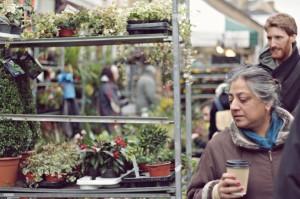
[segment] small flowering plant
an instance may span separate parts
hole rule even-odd
[[[110,141],[94,139],[89,138],[91,137],[85,136],[80,148],[82,153],[81,157],[84,163],[83,168],[83,172],[87,172],[90,167],[93,167],[94,169],[99,171],[101,175],[105,173],[108,169],[112,169],[116,175],[118,175],[125,171],[124,167],[125,167],[124,161],[126,160],[126,150],[127,144],[125,140],[121,135],[117,135],[114,140]]]

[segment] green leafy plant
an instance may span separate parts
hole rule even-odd
[[[58,14],[55,15],[55,20],[54,22],[58,29],[62,29],[63,28],[75,30],[78,26],[79,21],[76,20],[77,12],[71,12],[63,11],[62,13]]]
[[[83,160],[83,171],[86,172],[92,166],[95,170],[99,170],[100,174],[104,174],[108,169],[113,169],[115,174],[119,174],[124,171],[125,167],[124,161],[126,160],[126,150],[127,144],[125,140],[123,139],[121,135],[117,135],[115,139],[111,141],[92,139],[88,136],[85,136],[83,143],[81,147],[82,152],[81,157]]]
[[[23,75],[18,78],[15,79],[15,80],[17,84],[18,91],[21,97],[21,102],[24,108],[24,110],[23,114],[37,114],[35,99],[33,96],[31,86],[31,80],[29,76],[29,75]],[[39,139],[40,139],[41,135],[40,122],[30,121],[28,121],[29,129],[31,132],[30,136],[28,136],[27,142],[26,151],[28,150],[32,150]],[[29,74],[29,68],[21,64],[20,65],[25,72],[27,74]],[[25,54],[21,51],[17,51],[17,57],[21,57]]]
[[[30,3],[26,3],[23,5],[19,5],[15,4],[13,0],[2,0],[0,4],[0,21],[4,20],[10,24],[15,26],[20,27],[24,24],[25,17],[25,13],[27,14],[31,14],[32,10],[32,5],[31,7]]]
[[[0,157],[15,157],[19,155],[27,149],[27,145],[28,139],[32,138],[32,132],[29,127],[28,122],[19,121],[15,121],[9,120],[4,118],[0,120]],[[18,89],[18,85],[15,79],[2,64],[2,62],[0,62],[0,107],[0,114],[24,114],[24,106],[21,99],[22,97]],[[0,55],[0,59],[1,57],[4,55]]]
[[[134,3],[133,4],[129,9],[129,15],[127,20],[130,21],[140,21],[144,22],[159,21],[164,21],[171,22],[172,14],[172,1],[167,0],[155,0],[149,3],[148,3],[144,1],[138,1]]]
[[[71,181],[72,182],[76,180],[81,174],[79,168],[82,162],[80,158],[80,151],[79,146],[75,144],[70,142],[62,142],[64,143],[57,144],[53,143],[49,143],[41,148],[41,150],[29,157],[27,161],[24,162],[21,166],[23,174],[31,173],[33,175],[35,183],[42,181],[44,176],[49,174],[53,176],[57,174],[60,177],[65,177],[67,181]]]
[[[48,13],[33,13],[31,16],[30,20],[26,22],[25,27],[31,27],[31,30],[26,30],[22,32],[21,36],[26,39],[41,38],[52,38],[56,36],[58,32],[58,30],[57,26],[55,22],[55,14],[51,12],[46,12]]]
[[[17,6],[14,2],[13,0],[4,0],[0,2],[0,9],[1,23],[3,19],[4,20],[7,22],[9,22],[8,24],[10,24],[10,19],[17,11]]]
[[[139,146],[145,151],[148,151],[150,155],[154,155],[156,163],[159,163],[159,155],[162,149],[163,149],[167,146],[168,140],[168,133],[167,129],[154,124],[146,124],[148,125],[143,125],[138,131]]]
[[[98,8],[90,12],[89,13],[89,34],[94,35],[102,35],[106,36],[113,35],[123,35],[126,33],[127,19],[127,11],[125,7],[121,7],[111,6],[106,8],[102,8],[98,7]]]

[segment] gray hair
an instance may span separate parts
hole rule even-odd
[[[276,107],[280,105],[279,93],[280,91],[280,86],[279,82],[272,77],[271,74],[262,68],[256,65],[246,65],[248,66],[244,66],[238,67],[234,69],[229,73],[228,78],[226,82],[231,86],[232,82],[240,78],[245,80],[253,93],[261,99],[264,103],[273,105],[272,106],[272,107]]]

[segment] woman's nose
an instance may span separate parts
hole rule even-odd
[[[232,110],[236,110],[240,108],[238,104],[235,100],[233,100],[230,105],[230,109]]]

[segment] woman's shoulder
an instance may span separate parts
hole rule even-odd
[[[225,128],[224,130],[220,132],[216,132],[213,136],[211,140],[209,142],[210,145],[223,145],[228,143],[232,143],[231,139],[230,128]]]

